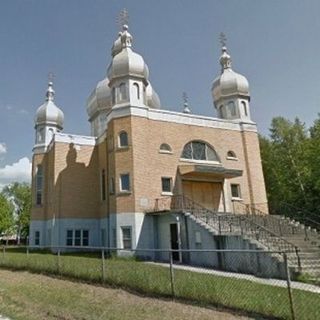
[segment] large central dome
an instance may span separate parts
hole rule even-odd
[[[124,25],[122,30],[119,34],[112,47],[111,53],[112,59],[107,71],[107,76],[102,80],[98,82],[96,86],[92,91],[87,101],[87,111],[92,128],[92,134],[98,135],[105,129],[106,114],[113,108],[114,104],[112,97],[112,92],[111,88],[114,82],[118,79],[129,77],[142,81],[144,85],[144,105],[151,108],[161,108],[160,98],[153,88],[149,80],[149,69],[142,56],[132,50],[132,37],[128,30],[128,26]]]

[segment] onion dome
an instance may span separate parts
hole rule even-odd
[[[87,112],[89,116],[89,118],[91,118],[96,114],[103,110],[110,110],[112,107],[112,101],[111,90],[109,86],[109,80],[106,76],[106,78],[98,82],[97,86],[94,89],[89,97],[87,101]]]
[[[48,84],[48,88],[46,94],[46,102],[39,107],[36,113],[35,120],[35,125],[37,126],[43,124],[56,126],[57,127],[61,130],[63,129],[64,117],[62,110],[58,107],[56,105],[54,102],[55,91],[53,89],[53,84],[54,83],[50,82]]]
[[[111,81],[117,78],[120,78],[124,76],[131,76],[143,79],[146,84],[148,83],[149,71],[147,66],[142,56],[132,51],[132,37],[128,30],[128,26],[124,24],[123,30],[120,34],[113,47],[112,51],[112,55],[115,54],[111,63],[108,69],[108,77]],[[122,47],[121,51],[119,53],[119,43],[118,39],[120,39]]]
[[[160,99],[158,95],[154,89],[152,87],[150,81],[148,85],[146,88],[146,106],[147,104],[150,108],[159,109],[161,108],[161,104]]]
[[[112,47],[111,52],[112,50],[112,55],[113,57],[119,53],[120,51],[121,53],[122,47],[121,36],[122,34],[123,33],[119,32],[119,36],[115,41]]]
[[[220,58],[220,63],[222,68],[220,76],[216,78],[213,82],[212,89],[212,94],[215,102],[223,98],[236,95],[246,97],[250,97],[249,90],[249,84],[246,78],[242,75],[237,73],[232,70],[232,61],[230,56],[227,51],[227,49],[224,45],[222,48],[222,54]]]

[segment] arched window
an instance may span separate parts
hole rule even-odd
[[[245,116],[249,116],[248,115],[247,105],[246,102],[242,101],[241,100],[241,104],[243,108]]]
[[[43,184],[43,169],[42,165],[38,165],[36,171],[35,187],[36,195],[36,205],[40,205],[42,204]]]
[[[236,107],[234,102],[233,101],[229,101],[231,102],[228,102],[228,109],[230,116],[236,116]]]
[[[184,148],[182,153],[181,156],[182,159],[199,160],[206,161],[211,161],[220,162],[219,158],[217,154],[213,148],[206,143],[201,141],[192,141],[188,143],[187,143]]]
[[[121,133],[120,131],[119,138],[119,147],[127,147],[128,145],[128,136],[127,132],[123,131]]]
[[[135,90],[136,97],[139,101],[140,97],[140,91],[138,83],[134,83],[133,86]]]
[[[160,152],[165,153],[171,153],[172,151],[171,147],[169,147],[171,146],[165,143],[162,143],[160,146]]]
[[[122,101],[127,99],[127,94],[126,85],[125,83],[121,83],[119,87],[119,101]]]
[[[230,150],[230,151],[227,152],[227,158],[231,158],[236,159],[237,157],[235,153],[236,152],[234,152]]]

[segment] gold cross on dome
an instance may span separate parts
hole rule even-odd
[[[117,24],[118,24],[121,29],[123,25],[127,25],[129,22],[129,17],[128,10],[125,8],[121,10],[118,17],[117,18]]]

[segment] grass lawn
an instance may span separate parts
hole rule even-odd
[[[277,318],[291,319],[287,288],[275,287],[241,279],[220,277],[216,275],[196,273],[180,270],[174,270],[174,284],[176,297],[189,300],[206,305],[216,305]],[[6,250],[5,257],[0,254],[0,266],[7,268],[19,270],[28,270],[39,273],[58,274],[65,277],[82,280],[93,283],[102,283],[102,265],[101,258],[94,254],[61,254],[59,265],[57,256],[44,252],[30,253],[28,257],[25,252],[14,249]],[[105,284],[128,289],[151,296],[171,297],[170,272],[169,268],[148,264],[131,259],[110,258],[105,261]],[[296,314],[296,319],[311,320],[320,319],[320,295],[299,290],[293,290],[293,297]]]
[[[224,312],[185,304],[134,295],[123,290],[99,287],[79,282],[73,282],[66,280],[57,279],[38,274],[32,274],[21,271],[14,271],[0,270],[0,313],[10,317],[13,320],[101,320],[105,319],[120,320],[181,320],[185,319],[204,320],[244,320],[249,318],[239,316]]]

